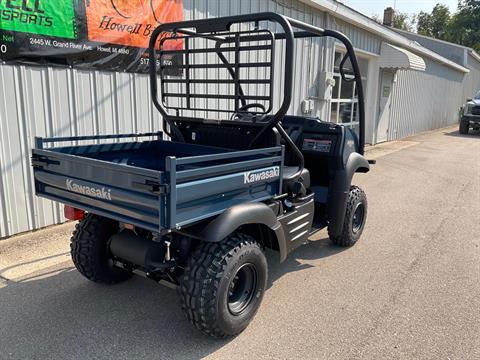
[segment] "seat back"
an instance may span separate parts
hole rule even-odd
[[[249,125],[219,124],[209,124],[189,122],[180,122],[179,128],[187,143],[205,145],[225,148],[239,150],[247,150],[250,143],[254,138],[256,134],[260,131],[261,127]],[[275,128],[270,131],[267,131],[262,137],[255,142],[254,148],[264,148],[280,146],[280,136]]]

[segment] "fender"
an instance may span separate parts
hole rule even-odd
[[[285,260],[287,255],[287,246],[283,228],[272,209],[263,203],[248,203],[234,206],[226,210],[207,225],[200,235],[208,242],[220,242],[230,234],[242,225],[253,224],[262,224],[268,226],[276,235],[280,253],[280,261]]]
[[[330,228],[330,232],[332,236],[337,236],[341,234],[343,227],[348,196],[353,177],[355,173],[366,173],[370,171],[370,166],[367,160],[360,153],[353,152],[349,156],[344,170],[338,170],[336,173],[329,192],[328,201],[328,210],[327,215]]]
[[[350,184],[353,177],[354,173],[366,173],[370,171],[370,165],[368,161],[365,157],[358,153],[354,152],[355,153],[351,153],[348,159],[346,166],[346,171],[348,175],[349,173]]]

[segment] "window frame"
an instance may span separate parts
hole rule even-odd
[[[353,129],[355,127],[359,125],[359,121],[354,121],[354,114],[358,114],[358,96],[356,96],[356,82],[353,82],[352,97],[350,98],[342,98],[342,86],[344,82],[339,71],[335,66],[336,55],[345,56],[346,50],[339,48],[335,47],[333,53],[333,77],[338,85],[338,90],[336,98],[333,89],[332,92],[332,96],[330,100],[330,121],[332,121],[333,110],[336,108],[336,116],[335,123],[343,125]],[[341,120],[340,115],[340,108],[341,104],[351,104],[350,117],[350,121],[344,123],[339,121]],[[367,76],[362,75],[361,79],[364,86],[365,87],[368,80]],[[346,79],[354,79],[354,75],[349,74],[345,74]],[[360,57],[361,60],[367,61],[367,68],[369,59],[363,58],[365,57]],[[357,108],[357,111],[354,110]]]

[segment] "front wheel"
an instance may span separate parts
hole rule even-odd
[[[367,212],[368,206],[366,194],[362,189],[356,186],[351,186],[348,197],[346,210],[342,232],[339,236],[333,236],[331,233],[329,227],[329,237],[334,244],[345,247],[353,246],[358,240],[360,238],[364,228],[367,216]]]
[[[468,134],[469,130],[469,122],[467,121],[461,120],[459,126],[459,133],[462,134]]]
[[[198,329],[204,333],[217,338],[224,338],[237,335],[246,328],[255,315],[263,298],[267,283],[267,262],[264,254],[259,244],[249,235],[238,233],[234,233],[219,243],[203,243],[192,255],[185,270],[183,280],[179,290],[182,307],[189,321]]]

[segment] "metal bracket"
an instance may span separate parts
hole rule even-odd
[[[170,192],[170,186],[165,184],[161,184],[151,181],[146,181],[145,183],[133,182],[132,185],[134,188],[150,192],[156,194],[161,195],[166,194]]]
[[[51,164],[55,165],[59,165],[60,163],[59,161],[51,160],[45,157],[41,157],[33,156],[31,158],[31,163],[34,168],[42,168]]]

